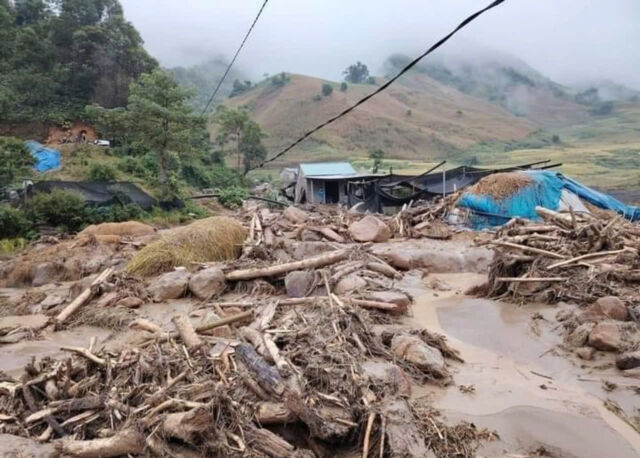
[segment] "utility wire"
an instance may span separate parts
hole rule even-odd
[[[284,149],[271,158],[264,161],[254,168],[261,168],[266,164],[277,159],[285,154],[311,135],[349,113],[357,107],[386,89],[399,78],[418,63],[422,59],[437,49],[447,41],[460,30],[485,12],[505,2],[507,0],[494,0],[491,4],[468,17],[457,26],[454,30],[434,44],[425,52],[419,56],[402,69],[398,74],[379,87],[379,88],[358,101],[350,107],[307,132]]]
[[[233,58],[227,67],[223,75],[219,81],[213,93],[209,99],[205,107],[199,117],[203,117],[210,106],[218,92],[221,86],[231,69],[239,54],[242,49],[255,26],[261,15],[269,0],[264,0],[264,1],[259,11],[236,52]]]

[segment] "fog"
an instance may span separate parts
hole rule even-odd
[[[237,62],[237,67],[253,78],[282,71],[298,73],[338,80],[344,67],[359,60],[367,64],[374,74],[382,74],[383,59],[396,52],[413,56],[423,51],[472,12],[487,4],[490,0],[315,0],[270,0]],[[508,1],[477,19],[437,52],[473,55],[480,49],[488,49],[513,55],[560,83],[575,85],[608,78],[640,90],[640,0],[506,0]],[[166,66],[191,65],[215,56],[232,56],[261,5],[263,0],[121,0],[127,17],[140,31],[150,53]]]

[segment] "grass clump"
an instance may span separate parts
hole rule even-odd
[[[147,246],[137,253],[127,266],[127,271],[133,275],[150,276],[169,271],[179,266],[189,267],[192,262],[206,262],[230,260],[238,257],[243,243],[246,237],[246,230],[238,221],[227,217],[211,217],[197,221],[186,226],[174,229],[168,232],[159,240]]]

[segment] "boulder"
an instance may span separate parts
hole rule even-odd
[[[116,305],[121,307],[132,308],[137,308],[141,306],[144,302],[141,298],[134,296],[129,296],[119,300]]]
[[[57,278],[58,274],[60,270],[60,266],[53,262],[45,262],[38,264],[33,268],[32,275],[32,280],[31,284],[34,287],[42,286],[54,282]]]
[[[640,351],[636,351],[632,352],[628,352],[618,356],[615,361],[617,369],[624,370],[632,369],[640,367]]]
[[[329,251],[333,251],[336,249],[332,245],[324,241],[316,242],[293,241],[286,239],[284,241],[286,251],[291,257],[286,260],[283,257],[282,262],[288,262],[292,260],[300,260],[319,255]],[[280,259],[278,255],[276,250],[275,254]]]
[[[352,274],[347,276],[343,278],[336,284],[335,289],[336,294],[340,295],[344,294],[363,288],[367,286],[367,282],[362,278],[356,275]]]
[[[622,300],[617,297],[613,296],[606,296],[598,299],[594,305],[599,308],[603,316],[610,318],[615,320],[624,321],[628,318],[628,312],[626,306]]]
[[[411,363],[417,367],[425,371],[430,372],[441,377],[446,376],[445,361],[439,349],[430,346],[417,336],[405,334],[400,334],[393,337],[391,344],[391,349],[395,356],[403,359]]]
[[[391,232],[388,226],[378,218],[374,216],[369,215],[353,223],[349,226],[348,230],[351,236],[355,241],[362,242],[386,242],[391,236]]]
[[[392,387],[395,393],[403,397],[411,397],[411,382],[401,368],[389,361],[366,361],[361,365],[365,375],[369,378],[370,382],[377,384],[386,384]]]
[[[190,274],[183,267],[176,270],[162,275],[152,281],[148,288],[148,290],[155,302],[160,302],[173,299],[177,299],[181,297],[186,293],[189,282]]]
[[[305,229],[301,232],[300,236],[300,240],[308,242],[314,242],[321,241],[323,240],[322,236],[315,231],[309,230],[310,229]]]
[[[39,304],[42,310],[48,310],[62,304],[66,301],[65,297],[57,294],[50,294],[43,300]]]
[[[620,329],[616,322],[608,321],[603,321],[596,324],[593,328],[589,335],[588,342],[590,346],[598,350],[607,351],[619,351],[623,345]]]
[[[569,346],[574,347],[583,347],[587,343],[589,336],[595,325],[592,323],[584,323],[580,325],[568,335],[566,336],[565,341]]]
[[[377,292],[372,292],[367,295],[366,299],[382,302],[392,303],[406,309],[410,305],[411,301],[409,297],[405,294],[400,292],[394,291],[375,291]]]
[[[591,347],[585,346],[577,349],[576,348],[576,353],[579,358],[585,360],[592,360],[594,356],[595,352],[595,349]]]
[[[193,295],[202,300],[207,300],[224,292],[226,285],[225,275],[219,267],[210,267],[193,274],[189,281],[189,289]]]
[[[308,214],[302,210],[296,207],[290,206],[283,211],[282,216],[291,222],[296,224],[300,224],[305,222],[308,218]]]
[[[294,271],[287,274],[285,278],[285,286],[288,296],[296,298],[303,297],[309,293],[314,281],[314,275],[312,272],[304,271]]]

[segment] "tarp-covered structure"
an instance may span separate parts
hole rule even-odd
[[[61,160],[60,161],[61,153],[57,150],[44,147],[43,145],[35,141],[27,141],[26,146],[34,157],[35,159],[35,164],[33,168],[38,172],[45,172],[51,170],[56,170],[60,168]]]
[[[513,218],[519,217],[534,220],[540,219],[535,209],[538,205],[556,211],[572,210],[578,212],[589,212],[587,203],[601,209],[614,211],[632,221],[640,221],[640,208],[623,203],[611,196],[588,187],[558,172],[535,170],[531,170],[492,175],[465,191],[458,201],[456,206],[470,210],[470,225],[476,230],[501,225]]]
[[[324,162],[322,163],[306,163],[300,164],[297,173],[297,179],[295,187],[295,203],[307,202],[310,203],[321,203],[334,204],[339,203],[348,204],[347,187],[349,180],[368,179],[377,175],[365,174],[358,174],[349,162]]]
[[[158,203],[156,200],[133,183],[129,182],[90,182],[86,181],[82,182],[62,181],[41,181],[35,183],[30,191],[33,192],[49,193],[57,189],[76,192],[82,196],[87,204],[99,206],[106,206],[116,204],[127,204],[131,203],[139,205],[142,209],[149,209]]]

